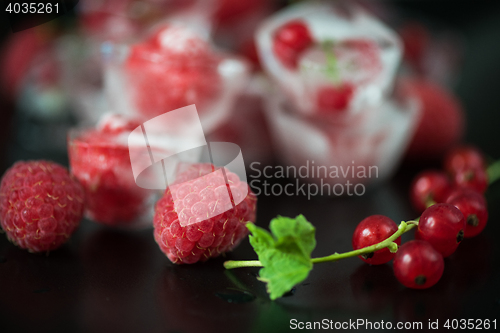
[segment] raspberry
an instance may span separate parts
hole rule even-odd
[[[425,80],[418,80],[414,79],[405,81],[406,88],[418,98],[422,105],[422,116],[414,136],[407,152],[408,157],[414,159],[423,159],[441,158],[446,151],[457,143],[463,135],[465,122],[464,115],[461,105],[457,98],[452,94],[436,84]]]
[[[154,237],[160,248],[174,264],[189,264],[207,260],[220,254],[234,249],[248,233],[245,223],[255,221],[256,198],[246,182],[242,182],[237,175],[225,169],[217,168],[210,164],[193,164],[186,170],[179,173],[175,182],[167,188],[163,196],[156,204],[154,220]]]
[[[10,241],[22,248],[27,249],[31,252],[43,252],[53,250],[64,244],[76,228],[82,218],[84,209],[84,194],[82,186],[70,176],[66,168],[55,163],[46,161],[17,162],[5,173],[0,186],[0,223]]]
[[[222,58],[210,49],[210,45],[204,40],[188,29],[180,26],[172,25],[166,25],[160,29],[147,40],[131,46],[130,54],[125,62],[125,70],[132,86],[133,98],[140,113],[147,117],[154,117],[169,111],[195,103],[201,112],[221,94],[222,79],[218,71],[218,66]]]
[[[103,120],[97,129],[88,129],[81,132],[76,132],[75,136],[69,141],[68,150],[71,169],[72,174],[79,180],[85,190],[86,202],[86,216],[92,220],[106,225],[124,227],[134,227],[140,224],[142,216],[146,215],[146,210],[152,206],[147,204],[152,192],[136,185],[131,164],[131,155],[135,150],[129,148],[124,140],[139,123],[125,117],[112,116]]]

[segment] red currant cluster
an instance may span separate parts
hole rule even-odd
[[[410,195],[413,206],[423,214],[415,221],[404,222],[398,227],[394,221],[387,217],[379,215],[373,215],[363,220],[354,231],[352,243],[355,250],[377,245],[380,250],[363,254],[359,257],[367,263],[375,265],[387,263],[394,258],[393,267],[395,275],[400,282],[407,287],[418,289],[428,288],[438,282],[444,271],[444,258],[454,253],[463,238],[476,236],[485,228],[488,217],[487,205],[483,194],[488,186],[488,174],[484,157],[478,149],[468,146],[453,149],[444,159],[444,171],[428,170],[417,175],[411,186]],[[416,226],[415,239],[404,244],[398,249],[401,242],[400,234]]]

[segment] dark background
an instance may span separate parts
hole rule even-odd
[[[337,321],[364,319],[374,321],[421,321],[426,328],[428,320],[439,320],[441,326],[446,319],[500,319],[500,248],[498,240],[500,233],[500,187],[497,183],[487,191],[490,217],[486,230],[479,237],[465,240],[454,255],[445,260],[445,275],[435,287],[420,292],[404,288],[394,278],[391,265],[369,266],[354,258],[335,263],[316,265],[307,280],[295,288],[293,295],[271,302],[266,294],[264,284],[256,279],[258,269],[239,269],[227,272],[222,267],[223,261],[229,259],[252,259],[256,257],[247,241],[226,257],[195,265],[175,266],[158,250],[150,230],[137,232],[119,231],[96,225],[86,219],[67,245],[49,255],[33,255],[10,244],[5,237],[0,236],[0,332],[143,332],[288,332],[289,320],[312,321],[326,318]],[[394,1],[404,15],[453,29],[463,35],[466,43],[466,52],[460,81],[455,89],[466,110],[468,124],[465,141],[476,145],[494,159],[500,159],[500,1]],[[397,221],[415,217],[407,196],[410,180],[419,169],[437,164],[404,163],[393,180],[358,198],[314,198],[309,201],[300,197],[259,197],[257,225],[264,226],[276,215],[292,216],[303,214],[316,226],[318,245],[312,256],[321,256],[351,250],[350,238],[357,223],[370,214],[384,214]],[[7,126],[7,130],[0,131],[0,174],[19,157],[30,158],[29,152],[19,152],[13,142],[16,132],[15,126]],[[10,124],[15,110],[3,95],[0,101],[0,124]],[[4,17],[0,17],[2,40],[11,33]]]

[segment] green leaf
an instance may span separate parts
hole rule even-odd
[[[315,229],[301,214],[294,219],[280,216],[271,221],[270,226],[271,234],[267,231],[250,223],[246,225],[252,234],[249,238],[252,246],[256,252],[263,267],[259,273],[259,280],[267,283],[267,290],[273,300],[280,297],[285,293],[291,290],[293,286],[306,279],[313,265],[311,261],[311,254],[316,245],[315,236]]]

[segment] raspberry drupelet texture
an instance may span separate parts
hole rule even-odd
[[[84,208],[84,192],[82,186],[70,176],[66,168],[53,162],[45,161],[28,161],[15,163],[3,176],[0,187],[0,223],[9,240],[18,246],[31,252],[43,252],[53,250],[65,243],[77,227],[82,219]]]
[[[246,182],[242,182],[237,175],[225,169],[215,168],[210,164],[194,164],[179,174],[174,184],[169,186],[160,200],[156,203],[154,222],[154,237],[160,248],[174,264],[189,264],[207,260],[220,254],[234,249],[248,233],[246,223],[255,222],[256,212],[256,198]]]

